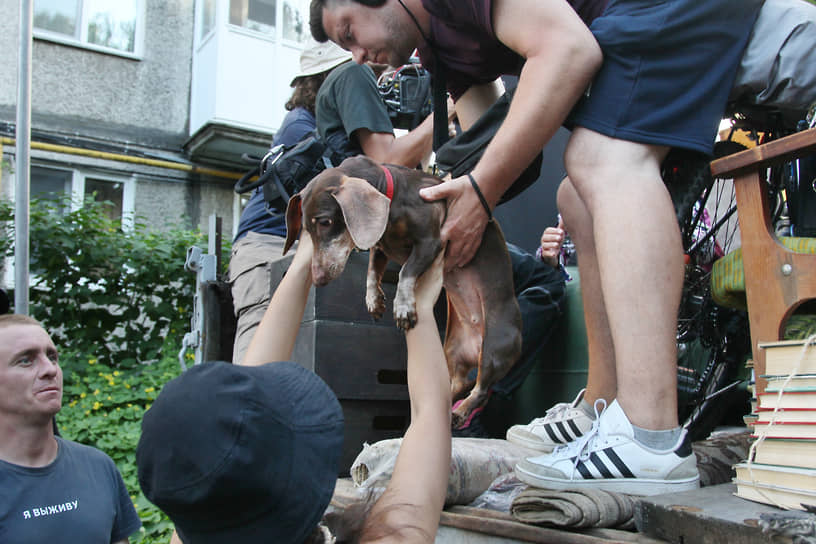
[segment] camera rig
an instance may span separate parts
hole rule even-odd
[[[412,130],[433,110],[431,87],[431,74],[413,59],[411,63],[383,72],[378,79],[377,85],[382,99],[385,104],[394,128]]]

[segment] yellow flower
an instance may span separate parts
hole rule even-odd
[[[113,375],[118,377],[120,374],[120,372],[119,371],[115,371],[114,370]]]
[[[185,354],[185,358],[190,359],[188,360],[193,360],[195,357],[194,353],[188,352]]]
[[[112,379],[111,378],[108,382],[109,387],[110,386],[114,386],[115,385],[115,381]]]
[[[145,392],[148,393],[155,391],[155,388],[153,387],[147,387],[149,388],[145,388]]]
[[[89,359],[88,362],[89,365],[93,365],[97,363],[97,359]]]
[[[132,403],[127,403],[127,407],[130,407],[128,408],[132,407]]]
[[[131,387],[131,385],[127,383],[125,383],[124,386],[126,389],[130,389]]]
[[[88,410],[86,410],[85,413],[85,415],[90,415],[90,411]]]
[[[107,396],[107,400],[110,400],[108,401],[112,400],[111,396],[109,396],[111,395]]]
[[[97,401],[93,403],[93,410],[98,410],[102,405],[103,404]]]
[[[77,401],[75,400],[71,402],[70,401],[69,406],[74,407],[77,403]]]
[[[80,398],[84,398],[86,397],[86,393],[84,392],[83,391],[80,395]]]
[[[93,393],[93,395],[98,395],[99,393],[99,389],[96,389]]]

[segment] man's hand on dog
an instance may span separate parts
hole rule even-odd
[[[472,259],[480,245],[483,233],[488,221],[488,217],[477,195],[466,176],[462,176],[431,187],[426,187],[420,190],[420,196],[427,201],[431,201],[443,199],[447,199],[447,217],[441,231],[441,239],[443,243],[447,243],[445,270],[449,270],[455,267],[463,267]]]

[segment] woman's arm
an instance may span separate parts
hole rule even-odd
[[[300,237],[295,255],[286,273],[275,291],[267,309],[254,335],[241,364],[255,366],[271,362],[290,360],[293,348],[302,319],[310,288],[312,284],[311,263],[313,248],[311,236],[304,232]]]
[[[416,291],[417,325],[406,332],[408,383],[411,407],[411,423],[403,439],[392,477],[385,492],[372,507],[362,534],[361,541],[433,542],[445,500],[450,468],[451,448],[451,410],[450,379],[433,309],[441,288],[443,250],[430,269],[419,278]]]

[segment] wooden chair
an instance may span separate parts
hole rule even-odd
[[[765,373],[765,351],[757,348],[758,343],[780,340],[786,320],[798,306],[807,300],[816,298],[816,255],[793,252],[782,245],[777,238],[771,225],[768,197],[763,180],[764,170],[770,166],[783,163],[816,152],[816,128],[804,131],[711,162],[711,169],[713,177],[734,179],[741,237],[743,266],[755,373],[757,377],[756,394],[763,391],[766,383],[758,377]]]

